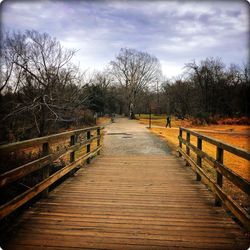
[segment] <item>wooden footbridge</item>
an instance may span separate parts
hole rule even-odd
[[[0,176],[0,182],[1,194],[9,193],[13,185],[27,186],[24,190],[9,201],[4,200],[0,208],[0,215],[2,219],[2,225],[7,224],[0,245],[4,249],[61,249],[198,249],[248,249],[250,242],[246,232],[249,230],[249,214],[227,194],[223,187],[223,178],[227,178],[243,192],[249,195],[249,182],[231,171],[223,165],[223,152],[227,150],[240,156],[249,161],[249,153],[243,150],[237,149],[189,130],[180,129],[180,144],[179,153],[186,159],[186,163],[180,158],[172,154],[160,144],[155,144],[153,136],[142,126],[133,121],[121,120],[105,128],[106,132],[103,144],[103,137],[104,131],[102,127],[95,127],[67,132],[60,134],[8,145],[0,147],[1,156],[13,158],[13,152],[24,152],[28,153],[32,150],[38,152],[37,158],[24,163],[18,168],[4,172]],[[202,151],[202,143],[205,140],[217,146],[217,157],[214,159]],[[205,171],[202,164],[205,157],[211,162],[216,170],[216,179],[212,180]],[[32,186],[28,186],[30,174],[38,180]],[[193,145],[189,139],[193,136],[197,138],[197,145]],[[37,199],[30,207],[24,204]],[[56,182],[65,179],[61,184],[54,187]],[[232,216],[238,219],[239,223],[233,221]],[[225,209],[231,210],[230,216]],[[8,223],[14,217],[14,223]],[[194,151],[196,158],[191,157]]]

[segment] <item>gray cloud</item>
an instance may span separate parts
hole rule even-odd
[[[162,64],[164,74],[171,76],[181,73],[183,65],[193,59],[200,60],[210,56],[221,57],[226,64],[233,63],[240,63],[248,61],[249,5],[243,1],[123,1],[32,1],[6,1],[1,5],[2,27],[6,30],[17,30],[34,29],[42,32],[46,32],[60,40],[65,47],[79,49],[75,62],[80,61],[82,68],[91,68],[102,69],[119,51],[120,47],[129,47],[149,52],[158,57]]]

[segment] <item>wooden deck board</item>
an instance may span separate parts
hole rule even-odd
[[[99,157],[90,165],[78,171],[76,175],[68,179],[52,192],[49,197],[41,200],[19,218],[11,240],[5,245],[4,249],[138,249],[247,249],[249,241],[244,235],[241,228],[227,215],[223,208],[213,206],[213,197],[206,187],[195,180],[195,176],[181,161],[173,156],[111,156],[104,156]]]

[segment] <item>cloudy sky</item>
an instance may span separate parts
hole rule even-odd
[[[245,1],[211,1],[173,1],[169,0],[161,1],[130,1],[112,0],[86,1],[82,0],[74,1],[39,0],[35,1],[17,1],[5,0],[1,5],[1,25],[3,30],[19,30],[34,29],[42,32],[46,32],[55,37],[66,47],[79,50],[73,62],[80,62],[81,68],[91,70],[96,69],[101,70],[117,55],[121,47],[132,48],[155,55],[161,62],[163,74],[170,78],[182,74],[184,64],[193,60],[199,61],[208,57],[220,57],[227,65],[231,63],[242,64],[248,61],[249,16],[249,4]]]

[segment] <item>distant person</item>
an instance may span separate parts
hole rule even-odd
[[[115,113],[112,113],[111,116],[111,122],[114,123],[115,115]]]
[[[169,127],[171,128],[171,117],[169,116],[167,116],[166,121],[166,127],[170,126]]]
[[[135,119],[134,110],[134,104],[132,103],[131,102],[129,107],[130,115],[130,119]]]
[[[96,125],[97,123],[97,119],[98,115],[96,111],[94,114],[94,119]]]

